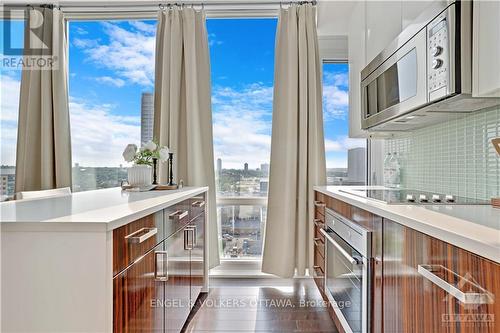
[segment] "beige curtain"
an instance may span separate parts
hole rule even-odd
[[[16,165],[16,179],[15,184],[16,192],[22,191],[41,190],[71,186],[71,147],[68,97],[67,74],[66,31],[63,16],[60,10],[47,8],[29,9],[25,26],[24,56],[39,57],[41,51],[44,58],[53,56],[55,66],[51,69],[46,68],[24,68],[21,80]],[[33,27],[38,27],[34,32]]]
[[[269,193],[262,271],[283,277],[304,276],[306,268],[312,267],[313,197],[313,186],[326,184],[326,172],[322,112],[322,96],[317,34],[315,23],[315,7],[310,4],[293,5],[286,9],[280,9],[276,45],[274,94]]]
[[[213,267],[219,264],[218,229],[215,198],[215,181],[212,124],[210,66],[205,14],[192,8],[170,8],[159,13],[156,44],[154,137],[162,145],[167,145],[174,154],[174,176],[177,182],[182,179],[185,185],[198,186],[209,186],[209,226],[208,230],[209,240],[209,266]],[[160,165],[159,179],[163,183],[167,181],[167,165]]]

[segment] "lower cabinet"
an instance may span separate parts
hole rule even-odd
[[[157,270],[158,263],[154,264],[163,254],[165,246],[163,241],[151,251],[123,272],[117,275],[113,280],[113,288],[114,292],[113,303],[114,312],[113,319],[113,328],[114,332],[162,332],[165,326],[165,314],[162,305],[165,300],[165,284],[162,280],[162,272],[155,274],[155,265]]]
[[[113,281],[113,331],[117,333],[130,332],[161,332],[176,333],[181,331],[203,287],[205,275],[204,240],[204,231],[205,216],[204,209],[190,210],[189,203],[182,202],[175,207],[168,208],[163,211],[165,218],[159,220],[156,212],[154,221],[163,220],[164,226],[145,227],[135,221],[124,227],[124,231],[117,229],[114,234],[115,253],[134,253],[128,256],[130,261],[128,266],[114,276]],[[134,248],[147,249],[144,244],[149,241],[154,243],[142,254]],[[131,245],[127,247],[119,246],[125,238]],[[200,206],[200,200],[196,200],[195,205]],[[122,235],[130,232],[133,237]],[[146,217],[145,220],[149,221],[151,217]],[[120,255],[113,256],[119,259]],[[121,247],[125,249],[120,252]],[[160,232],[165,229],[165,233]]]
[[[372,231],[372,250],[369,298],[369,312],[368,316],[370,332],[405,333],[500,333],[500,264],[494,262],[388,219],[381,217],[320,193],[316,192],[316,204],[314,242],[314,278],[324,298],[323,258],[321,254],[320,239],[316,237],[316,228],[322,227],[324,222],[324,205],[354,222]],[[332,318],[338,324],[335,314],[331,312]]]
[[[452,245],[401,225],[385,218],[383,224],[383,332],[430,332],[491,333],[500,331],[500,323],[496,322],[500,316],[500,265]]]
[[[201,214],[192,221],[188,227],[194,228],[194,242],[191,246],[191,300],[193,301],[191,305],[194,306],[194,303],[198,297],[201,292],[203,286],[204,278],[204,235],[205,215]]]

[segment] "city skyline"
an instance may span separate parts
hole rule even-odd
[[[121,153],[128,143],[141,144],[141,93],[154,90],[154,74],[155,20],[112,21],[74,21],[69,24],[69,43],[70,113],[73,153],[73,161],[88,166],[104,166],[113,167],[124,163]],[[213,125],[215,158],[222,157],[226,168],[238,168],[246,158],[250,168],[256,168],[261,164],[269,163],[270,152],[274,68],[274,45],[277,19],[207,19],[207,26],[210,49],[211,67]],[[325,144],[327,167],[347,167],[347,149],[361,145],[363,140],[348,139],[347,115],[348,99],[348,64],[324,64],[323,69],[323,99],[325,119]],[[1,83],[1,142],[1,164],[15,165],[15,155],[20,71],[3,71]],[[23,23],[14,23],[13,32],[22,41]]]

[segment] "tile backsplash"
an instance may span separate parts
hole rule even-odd
[[[500,137],[500,108],[491,110],[476,112],[459,119],[452,120],[403,134],[385,141],[385,153],[397,152],[401,161],[402,187],[488,200],[492,197],[500,197],[500,159],[491,143],[491,138]]]

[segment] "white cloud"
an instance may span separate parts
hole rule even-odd
[[[117,166],[121,164],[126,164],[121,155],[127,144],[140,142],[140,117],[128,116],[119,116],[112,113],[113,107],[109,105],[93,105],[81,100],[70,99],[70,108],[73,163],[80,163],[81,166]]]
[[[73,44],[78,47],[82,48],[88,56],[90,60],[98,65],[111,70],[121,79],[129,83],[137,84],[148,87],[152,87],[154,83],[154,59],[155,45],[154,26],[141,22],[130,23],[137,29],[133,31],[125,29],[114,23],[104,22],[102,24],[104,32],[109,40],[109,43],[104,43],[100,40],[74,39]]]
[[[1,144],[0,155],[0,164],[7,165],[15,165],[17,134],[18,109],[20,86],[20,80],[6,74],[2,74],[0,78],[0,140]]]
[[[119,78],[114,78],[107,76],[103,76],[101,77],[97,77],[94,79],[98,82],[111,85],[117,87],[122,87],[125,85],[125,81]]]
[[[334,140],[329,139],[325,139],[325,150],[328,154],[328,152],[344,152],[350,149],[360,147],[366,147],[366,139],[356,139],[350,138],[346,136],[342,136]]]
[[[75,31],[77,34],[82,35],[86,35],[89,33],[86,30],[80,27],[77,27]]]
[[[217,37],[215,33],[212,33],[208,34],[208,42],[209,46],[219,45],[223,44],[223,41],[217,39]]]
[[[156,32],[156,25],[154,24],[149,24],[142,21],[129,21],[128,23],[139,31],[146,33],[150,35],[154,35]]]
[[[240,89],[236,89],[228,87],[215,87],[212,95],[213,113],[214,146],[215,158],[222,158],[224,168],[242,168],[245,162],[249,163],[250,168],[257,168],[262,163],[268,163],[270,158],[272,101],[273,87],[260,84],[253,84]]]
[[[347,85],[348,85],[348,74],[335,74],[326,72],[324,75],[323,90],[323,106],[327,116],[334,119],[344,119],[347,114],[349,102]]]

